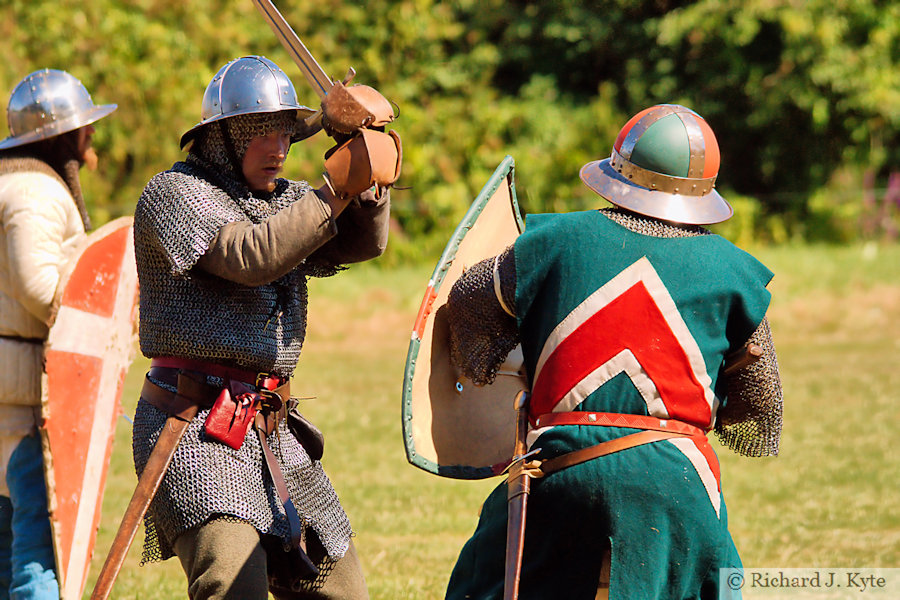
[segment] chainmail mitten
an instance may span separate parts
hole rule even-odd
[[[509,353],[519,342],[516,319],[505,311],[495,291],[494,272],[496,262],[498,281],[503,302],[510,311],[515,311],[515,295],[516,275],[513,245],[497,256],[483,260],[465,271],[452,287],[447,303],[451,359],[462,371],[464,375],[478,385],[485,385],[493,382],[497,372]]]
[[[728,377],[727,382],[727,402],[718,412],[715,430],[720,441],[729,448],[742,455],[752,457],[777,456],[782,429],[783,397],[775,349],[767,319],[764,319],[748,341],[763,348],[763,353],[759,359]]]

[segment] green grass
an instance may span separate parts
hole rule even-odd
[[[785,431],[778,459],[747,459],[719,449],[731,529],[746,566],[818,567],[900,567],[900,510],[896,501],[900,459],[893,445],[898,423],[895,406],[900,393],[900,246],[837,246],[760,248],[754,253],[776,273],[770,317],[779,357],[785,393]],[[406,463],[400,425],[401,386],[409,335],[432,265],[385,271],[365,265],[312,284],[309,333],[292,389],[295,395],[317,397],[304,403],[305,412],[326,434],[325,464],[358,535],[356,541],[373,600],[441,598],[457,553],[475,525],[480,504],[497,480],[470,482],[438,478]],[[135,483],[130,450],[130,426],[124,419],[119,422],[88,593],[92,587]],[[150,599],[186,597],[186,587],[177,560],[139,567],[141,531],[114,588],[113,597]],[[129,372],[123,400],[125,414],[131,416],[147,361],[140,357]]]

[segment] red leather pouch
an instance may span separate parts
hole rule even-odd
[[[259,395],[253,387],[238,381],[229,381],[220,392],[209,413],[205,422],[205,432],[208,437],[236,449],[240,448],[257,411]]]

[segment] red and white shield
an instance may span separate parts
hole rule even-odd
[[[61,596],[65,600],[82,598],[99,523],[103,491],[111,452],[116,420],[121,413],[120,399],[124,379],[134,353],[138,283],[135,265],[131,218],[125,217],[112,221],[90,234],[63,271],[54,304],[55,314],[44,350],[45,366],[42,382],[43,441],[50,516]]]

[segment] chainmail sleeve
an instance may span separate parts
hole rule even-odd
[[[516,271],[513,245],[498,256],[483,260],[465,271],[452,287],[447,303],[451,359],[476,385],[485,385],[493,382],[497,372],[509,353],[520,342],[515,315],[515,303]]]
[[[781,436],[783,416],[783,396],[775,348],[767,318],[763,320],[748,342],[762,347],[763,352],[759,359],[728,377],[726,382],[727,400],[724,406],[718,410],[715,432],[722,444],[742,455],[752,457],[777,456]]]

